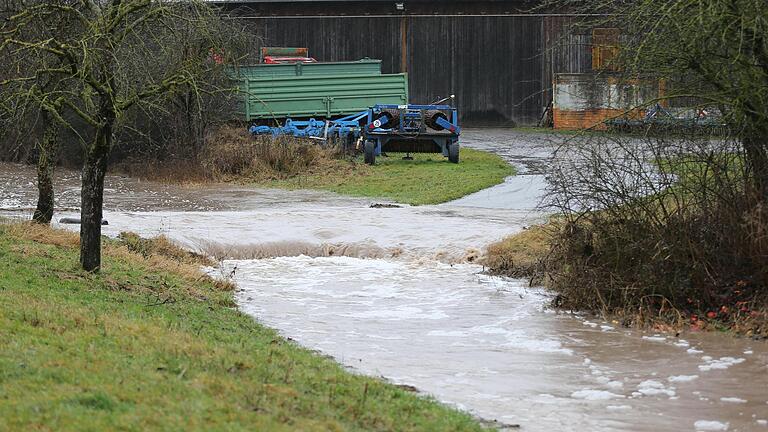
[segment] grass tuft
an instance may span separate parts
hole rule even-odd
[[[548,224],[536,225],[528,227],[517,233],[488,246],[482,264],[490,268],[491,272],[517,278],[529,278],[532,283],[543,283],[546,266],[545,261],[551,249],[554,237],[560,226],[551,220]]]
[[[118,404],[108,396],[100,392],[96,392],[98,393],[78,397],[73,399],[73,402],[87,408],[105,411],[114,411]]]

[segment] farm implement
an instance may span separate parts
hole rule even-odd
[[[702,108],[694,110],[685,110],[674,113],[658,103],[646,110],[645,115],[640,119],[633,119],[617,118],[606,121],[608,128],[615,131],[627,133],[662,133],[673,134],[688,133],[715,135],[727,135],[729,131],[719,111]]]
[[[390,152],[406,153],[405,159],[410,159],[412,153],[440,153],[452,163],[459,163],[459,137],[461,129],[458,124],[458,114],[456,108],[446,105],[417,105],[377,104],[364,111],[331,120],[319,120],[312,118],[308,120],[298,120],[287,119],[283,125],[275,127],[253,125],[248,130],[255,135],[284,135],[314,139],[324,142],[333,141],[345,143],[363,151],[365,163],[373,165],[377,157]]]

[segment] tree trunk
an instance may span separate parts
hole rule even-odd
[[[92,147],[88,149],[82,172],[81,201],[80,252],[80,263],[85,271],[98,272],[101,266],[101,233],[103,210],[103,202],[104,180],[108,163],[108,157],[112,142],[112,121],[108,124],[97,129],[95,139]]]
[[[742,142],[746,155],[746,163],[752,177],[752,186],[760,199],[765,203],[768,202],[768,153],[766,150],[768,143],[768,132],[764,130],[761,123],[761,119],[752,118],[748,118],[749,125],[746,127],[742,137]]]
[[[39,155],[37,167],[38,193],[38,199],[36,209],[33,215],[33,221],[42,224],[49,224],[52,218],[54,210],[54,199],[53,178],[55,167],[55,160],[58,149],[58,130],[56,125],[51,117],[46,111],[42,111],[42,119],[45,125],[43,137],[40,143]]]

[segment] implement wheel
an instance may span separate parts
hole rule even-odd
[[[452,143],[448,145],[448,158],[451,163],[459,163],[459,144],[457,141],[456,143]]]
[[[366,141],[364,145],[364,160],[366,164],[373,165],[375,164],[375,143],[372,141]]]

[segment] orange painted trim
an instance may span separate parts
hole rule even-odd
[[[588,129],[603,130],[608,129],[604,121],[614,118],[630,118],[635,119],[643,117],[641,110],[635,110],[629,113],[619,109],[590,109],[577,111],[571,110],[564,110],[555,108],[553,111],[553,123],[555,129],[568,130],[577,130]]]

